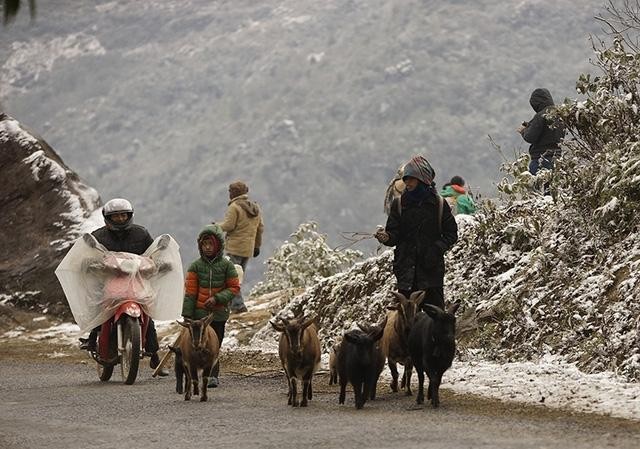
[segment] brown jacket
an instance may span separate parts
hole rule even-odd
[[[226,232],[225,249],[228,254],[244,257],[252,257],[254,252],[254,248],[260,248],[262,241],[262,235],[264,226],[260,209],[258,204],[248,199],[248,195],[244,194],[231,199],[223,221],[219,226]]]

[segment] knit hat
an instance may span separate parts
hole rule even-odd
[[[435,177],[435,171],[425,157],[421,155],[414,155],[411,159],[404,167],[403,180],[407,177],[412,177],[417,179],[429,187]]]
[[[249,189],[247,185],[244,182],[240,181],[234,181],[236,182],[232,182],[229,186],[229,195],[231,199],[235,198],[241,195],[248,193]]]
[[[460,176],[456,175],[451,178],[450,184],[461,186],[464,186],[465,184],[465,183],[464,179]]]

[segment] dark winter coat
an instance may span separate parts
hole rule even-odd
[[[564,135],[564,129],[562,125],[559,121],[552,121],[545,116],[555,106],[550,92],[546,89],[542,88],[538,88],[533,91],[529,102],[536,113],[522,132],[523,139],[530,144],[529,151],[531,159],[538,159],[546,152],[549,159],[558,154],[559,148],[559,144]]]
[[[126,252],[140,255],[144,253],[151,244],[153,240],[147,229],[140,225],[132,224],[126,230],[118,231],[111,230],[104,226],[92,232],[92,234],[97,240],[101,244],[108,250],[116,252]]]
[[[438,225],[439,205],[439,200],[434,190],[430,188],[422,194],[418,200],[413,199],[410,192],[405,191],[400,198],[395,199],[387,220],[386,230],[390,238],[384,245],[395,246],[393,268],[397,281],[397,290],[421,290],[432,287],[443,286],[445,270],[444,254],[457,240],[457,224],[446,201],[443,201],[441,226]],[[399,200],[401,207],[397,204]]]

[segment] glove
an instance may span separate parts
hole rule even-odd
[[[253,255],[254,258],[259,256],[260,252],[260,248],[254,248]]]
[[[388,233],[384,230],[378,230],[374,235],[377,240],[381,243],[386,243],[389,239],[390,238]]]

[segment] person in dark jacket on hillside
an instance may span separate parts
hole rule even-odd
[[[517,130],[526,142],[530,143],[529,152],[531,159],[529,166],[529,172],[535,176],[540,168],[553,169],[553,159],[560,155],[560,148],[559,144],[564,136],[564,129],[560,121],[551,119],[546,115],[554,108],[554,101],[549,91],[545,88],[537,88],[532,93],[530,99],[530,104],[536,113],[532,119],[528,122],[524,122]]]
[[[153,239],[146,228],[133,223],[134,210],[131,204],[127,199],[118,198],[108,201],[104,206],[102,212],[106,225],[93,231],[92,236],[109,251],[125,252],[142,255],[152,243]],[[152,369],[156,368],[160,361],[157,352],[159,348],[156,330],[153,320],[149,319],[145,341],[145,351],[151,354],[150,365]],[[100,327],[96,327],[91,332],[87,341],[81,345],[81,349],[96,351],[97,335]],[[168,375],[167,370],[163,369],[157,374],[163,377]]]
[[[436,193],[433,183],[435,172],[424,156],[416,155],[404,167],[403,177],[406,187],[401,196],[393,201],[387,221],[385,229],[380,229],[375,235],[378,241],[388,246],[395,246],[393,268],[398,291],[407,297],[413,292],[422,290],[426,292],[423,304],[432,304],[444,309],[444,281],[445,267],[444,254],[457,240],[457,225],[447,202]]]
[[[185,294],[183,304],[182,316],[188,318],[196,320],[206,317],[210,312],[214,315],[210,325],[216,333],[220,345],[222,345],[225,329],[225,324],[229,317],[229,307],[234,297],[240,293],[240,284],[235,265],[230,260],[223,256],[224,246],[223,232],[220,226],[216,224],[206,226],[200,233],[197,240],[200,258],[191,263],[187,271],[185,282]],[[214,388],[218,386],[219,366],[219,361],[212,369],[209,379],[208,387]]]

